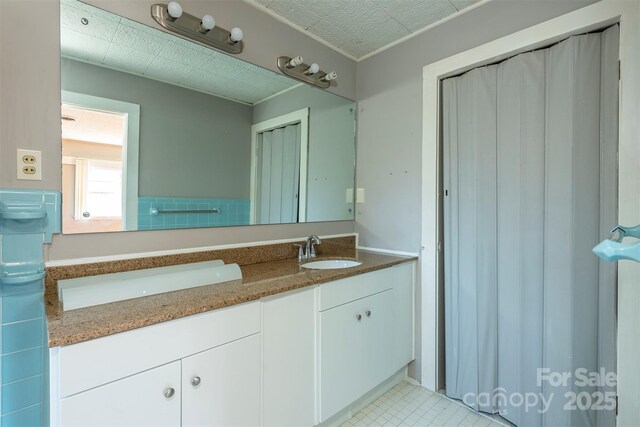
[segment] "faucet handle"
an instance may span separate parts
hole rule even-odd
[[[294,243],[293,246],[298,248],[298,260],[300,261],[304,259],[304,244],[302,244]]]
[[[311,241],[313,242],[310,242],[310,246],[309,253],[306,255],[311,258],[315,258],[316,256],[316,251],[315,242]]]

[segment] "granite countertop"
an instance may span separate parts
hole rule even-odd
[[[384,268],[405,262],[417,260],[417,257],[400,257],[365,251],[357,250],[354,257],[332,256],[315,258],[311,261],[326,259],[349,259],[361,261],[361,265],[347,269],[317,270],[301,268],[297,259],[287,259],[240,266],[243,278],[238,280],[106,304],[64,312],[55,292],[46,294],[46,301],[49,338],[49,348],[73,344],[130,330],[254,300],[264,297]]]

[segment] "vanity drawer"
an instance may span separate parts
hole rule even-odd
[[[261,306],[259,300],[248,303],[237,305],[129,331],[68,346],[52,349],[52,363],[58,363],[60,375],[60,397],[64,397],[162,365],[233,341],[260,332]]]
[[[393,268],[386,268],[376,271],[362,274],[331,282],[320,285],[319,294],[320,298],[319,311],[323,311],[344,304],[393,288]]]

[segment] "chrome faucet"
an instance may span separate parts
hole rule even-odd
[[[312,235],[308,237],[304,244],[294,244],[294,246],[298,248],[298,260],[300,261],[316,257],[316,251],[315,246],[322,243],[321,239],[316,235]]]
[[[306,245],[306,252],[307,258],[312,258],[316,257],[315,245],[317,244],[321,244],[322,243],[320,238],[316,235],[311,235],[311,236],[307,238],[305,245]]]

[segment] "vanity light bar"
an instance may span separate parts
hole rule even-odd
[[[154,4],[151,8],[151,14],[155,21],[164,28],[171,31],[217,49],[233,54],[241,53],[243,49],[243,34],[241,29],[236,27],[229,31],[215,25],[215,21],[212,16],[206,15],[201,18],[183,12],[181,6],[176,2],[170,2],[168,5],[164,4]]]
[[[320,70],[318,64],[314,63],[310,65],[303,63],[301,57],[292,58],[287,56],[282,56],[277,59],[277,65],[282,73],[296,79],[316,86],[325,89],[331,86],[331,81],[337,79],[337,75],[334,71],[327,73]]]

